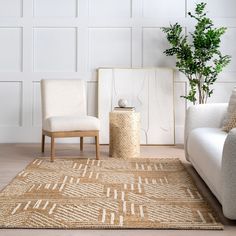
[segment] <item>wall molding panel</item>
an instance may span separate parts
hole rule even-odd
[[[74,78],[87,80],[88,100],[88,114],[97,116],[98,110],[97,92],[98,86],[96,68],[101,67],[122,67],[133,68],[168,67],[175,68],[175,58],[167,57],[162,52],[169,46],[161,29],[162,26],[167,26],[171,23],[180,22],[187,32],[193,29],[193,20],[188,17],[187,12],[194,9],[195,0],[109,0],[0,0],[0,109],[4,112],[0,116],[0,142],[39,142],[41,129],[40,93],[39,83],[41,79],[59,78],[57,79]],[[207,0],[209,12],[217,27],[222,26],[229,27],[222,40],[222,51],[232,55],[232,62],[221,75],[215,86],[215,92],[209,102],[226,102],[229,98],[232,87],[236,85],[236,52],[234,43],[236,38],[236,0],[228,0],[226,5],[225,0]],[[175,143],[183,143],[183,133],[186,108],[190,105],[179,96],[188,91],[188,85],[184,76],[176,71],[174,79]]]
[[[77,28],[73,27],[69,28],[58,28],[50,27],[45,28],[39,27],[33,29],[33,71],[36,72],[77,72],[77,55],[78,57],[77,48]]]

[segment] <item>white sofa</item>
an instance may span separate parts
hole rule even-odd
[[[223,120],[226,114],[228,104],[222,103],[216,104],[208,104],[192,106],[187,110],[185,128],[185,151],[186,159],[191,162],[196,170],[205,182],[222,205],[224,215],[230,219],[236,219],[236,128],[227,133],[221,130]]]

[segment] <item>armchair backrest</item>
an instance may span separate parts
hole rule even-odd
[[[51,79],[47,80],[46,78],[41,81],[41,88],[42,116],[43,120],[53,116],[75,116],[86,115],[87,111],[86,110],[87,105],[86,104],[86,100],[85,83],[83,80],[75,79],[69,79],[57,80]]]

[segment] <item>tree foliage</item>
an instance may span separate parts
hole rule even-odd
[[[207,15],[205,9],[207,3],[201,2],[203,3],[196,4],[195,13],[196,14],[188,13],[189,16],[197,21],[194,32],[186,36],[181,25],[177,23],[168,27],[161,28],[166,35],[167,39],[171,46],[172,47],[163,52],[168,56],[176,56],[176,67],[187,76],[190,88],[188,95],[183,97],[195,104],[197,101],[199,104],[206,103],[208,98],[212,95],[213,91],[212,86],[217,79],[219,74],[230,61],[230,55],[221,55],[220,48],[221,36],[225,33],[226,29],[225,27],[215,28],[211,19],[206,16]]]

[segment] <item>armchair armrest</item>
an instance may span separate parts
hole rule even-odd
[[[221,175],[222,181],[222,202],[223,212],[226,217],[230,219],[236,219],[236,207],[235,203],[236,197],[236,127],[229,132],[229,133],[225,141],[223,152],[222,163],[222,177]]]
[[[207,127],[216,128],[221,127],[222,123],[223,120],[227,111],[227,108],[228,104],[226,103],[217,103],[213,104],[206,104],[196,105],[189,107],[186,114],[185,127],[185,136],[184,140],[185,152],[185,156],[188,161],[188,153],[187,146],[188,136],[191,131],[196,128]]]

